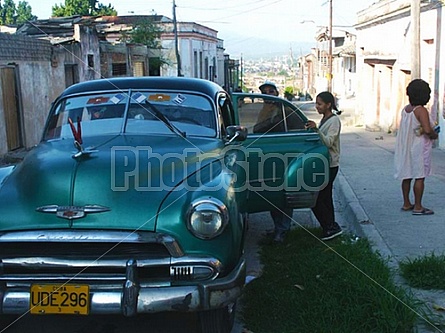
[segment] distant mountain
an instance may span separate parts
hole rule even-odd
[[[311,52],[311,48],[316,47],[316,41],[312,42],[300,42],[296,41],[284,42],[269,40],[258,38],[249,38],[237,41],[233,39],[224,40],[225,52],[231,55],[232,58],[239,58],[242,53],[243,58],[248,59],[268,58],[285,54],[289,54],[292,49],[292,53],[295,58],[305,55]]]

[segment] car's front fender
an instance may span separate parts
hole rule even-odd
[[[180,186],[169,194],[163,202],[159,210],[156,225],[156,231],[159,232],[169,234],[180,242],[183,252],[189,255],[203,255],[215,257],[223,263],[223,271],[227,272],[234,268],[237,264],[242,253],[244,234],[244,223],[238,207],[234,189],[234,176],[231,172],[224,168],[219,168],[217,172],[213,172],[213,176],[207,177],[201,177],[196,173],[188,178],[197,178],[193,181],[189,181],[189,185],[194,184],[199,186],[192,189],[187,186]],[[221,202],[226,206],[228,214],[228,223],[222,233],[211,239],[201,239],[192,234],[187,226],[189,209],[192,202],[199,199],[211,199],[213,198]],[[216,166],[208,165],[199,172],[210,175]],[[199,178],[201,182],[195,181]]]

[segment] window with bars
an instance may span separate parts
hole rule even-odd
[[[113,63],[112,66],[112,75],[115,76],[126,76],[127,74],[127,68],[126,63]]]

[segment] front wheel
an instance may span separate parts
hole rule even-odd
[[[233,305],[218,309],[204,311],[198,312],[199,324],[201,329],[200,333],[230,333],[234,324],[235,318],[235,309],[236,307],[234,303]]]

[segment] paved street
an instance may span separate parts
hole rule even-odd
[[[126,333],[130,332],[135,333],[179,333],[196,333],[194,322],[188,316],[175,314],[174,315],[159,314],[155,315],[143,315],[132,318],[124,318],[120,316],[96,316],[86,317],[64,316],[40,316],[26,317],[19,319],[7,329],[1,330],[6,326],[2,322],[0,332],[11,333],[25,333],[29,332],[36,333],[65,332],[63,333]]]

